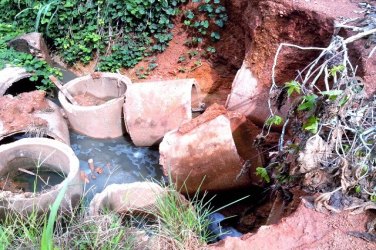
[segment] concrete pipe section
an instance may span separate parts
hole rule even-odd
[[[164,174],[172,177],[178,188],[184,192],[193,193],[206,190],[217,191],[244,187],[256,182],[260,179],[254,175],[256,167],[263,165],[258,152],[252,145],[252,141],[258,133],[256,126],[249,124],[243,115],[235,112],[229,112],[222,106],[216,105],[212,105],[202,115],[183,125],[178,129],[172,131],[166,134],[160,145],[160,163],[163,167]]]
[[[174,80],[151,82],[136,83],[130,86],[127,91],[124,107],[124,116],[126,128],[133,142],[137,146],[150,146],[154,144],[159,143],[165,134],[170,131],[177,128],[182,124],[192,119],[192,109],[199,108],[201,104],[200,99],[200,88],[197,82],[193,79],[183,79],[179,80]]]
[[[122,136],[125,131],[122,119],[122,107],[124,103],[124,95],[127,89],[131,84],[130,78],[114,73],[95,73],[77,78],[65,84],[64,87],[74,98],[78,103],[78,105],[74,105],[67,100],[60,90],[58,98],[65,111],[72,129],[80,133],[91,137],[100,139],[109,138],[114,138]]]
[[[134,182],[136,183],[124,184],[112,184],[108,186],[100,193],[96,194],[90,204],[89,213],[91,216],[98,215],[104,211],[113,211],[120,214],[138,213],[145,214],[152,213],[152,211],[155,211],[155,205],[157,198],[165,192],[163,188],[157,184],[152,182]]]
[[[19,67],[7,67],[1,70],[0,71],[0,96],[3,96],[6,92],[14,83],[26,78],[28,78],[32,76],[32,74],[26,71],[26,69]]]
[[[58,106],[51,101],[45,98],[45,92],[41,91],[34,91],[32,92],[25,92],[15,97],[8,95],[0,97],[0,144],[11,142],[15,140],[14,138],[29,137],[46,137],[54,139],[69,145],[70,144],[70,140],[68,128],[66,121],[62,115]]]
[[[41,213],[47,212],[55,200],[62,188],[67,184],[67,189],[60,207],[61,211],[71,211],[79,202],[83,191],[83,187],[80,180],[79,167],[79,161],[70,147],[67,145],[58,141],[44,138],[26,138],[12,143],[0,146],[0,216],[4,216],[8,213],[17,213],[27,215],[34,212]]]

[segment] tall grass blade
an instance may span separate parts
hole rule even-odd
[[[41,250],[52,250],[53,248],[53,230],[56,219],[60,205],[64,197],[68,187],[68,182],[66,182],[63,187],[60,191],[50,210],[50,212],[48,220],[47,225],[45,223],[44,228],[42,233],[41,246]]]

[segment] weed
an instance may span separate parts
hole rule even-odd
[[[19,35],[23,33],[22,30],[17,29],[15,25],[0,23],[0,69],[4,68],[8,65],[21,67],[25,68],[27,72],[32,73],[32,76],[28,79],[33,82],[39,82],[41,83],[36,85],[37,89],[46,91],[51,90],[55,87],[53,83],[49,80],[49,75],[54,75],[59,78],[63,77],[62,76],[62,72],[56,68],[50,66],[46,61],[33,57],[32,55],[21,52],[16,51],[12,48],[8,48],[7,43]]]

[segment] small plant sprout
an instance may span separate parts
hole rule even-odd
[[[267,183],[270,183],[270,178],[266,169],[267,168],[261,167],[257,167],[256,170],[256,175],[258,176]]]
[[[300,94],[301,90],[300,83],[294,80],[291,81],[286,83],[285,84],[285,88],[287,88],[287,92],[289,97],[295,92],[295,93]]]

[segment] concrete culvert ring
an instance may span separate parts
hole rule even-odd
[[[8,89],[12,88],[13,84],[19,81],[23,80],[32,76],[32,74],[26,71],[26,69],[19,67],[7,67],[0,71],[0,96],[4,95],[7,91]]]
[[[9,213],[15,213],[25,215],[30,214],[34,212],[41,213],[47,212],[64,186],[68,185],[64,198],[60,206],[60,211],[71,211],[79,202],[83,191],[83,187],[80,180],[79,161],[70,147],[63,143],[54,140],[43,138],[27,138],[5,145],[0,146],[0,182],[0,216],[2,217]],[[10,182],[14,176],[19,176],[22,172],[32,177],[35,187],[38,185],[43,188],[39,191],[35,189],[31,191],[26,186],[24,190],[19,190],[20,184],[15,182]],[[57,179],[56,185],[53,184],[49,177],[41,177],[42,173],[37,171],[44,171],[49,174],[53,172],[58,174],[62,177]],[[10,184],[16,187],[16,191],[9,187]],[[41,183],[37,184],[38,180]]]
[[[96,194],[90,204],[89,211],[89,216],[95,216],[107,211],[107,212],[112,211],[121,214],[150,214],[156,211],[156,206],[157,198],[164,194],[167,191],[157,184],[152,182],[134,182],[136,183],[122,184],[112,184],[108,186],[100,193]]]
[[[41,91],[32,91],[34,92],[23,93],[14,97],[10,95],[0,97],[0,145],[4,144],[13,140],[18,139],[24,135],[27,137],[44,137],[51,138],[69,145],[70,141],[69,133],[67,123],[60,111],[61,111],[61,108],[51,101],[45,98],[45,92]]]
[[[122,136],[125,131],[122,119],[122,107],[124,103],[124,96],[128,87],[131,83],[130,79],[119,74],[113,73],[93,73],[92,75],[88,75],[74,79],[63,86],[78,101],[84,101],[79,105],[74,105],[68,101],[61,91],[58,93],[58,98],[68,118],[71,128],[76,131],[91,137],[100,139],[107,138],[114,138]]]
[[[138,83],[132,84],[126,92],[126,98],[123,110],[126,128],[133,142],[137,146],[151,146],[160,142],[165,134],[170,131],[177,128],[182,124],[192,119],[192,111],[198,111],[202,110],[200,88],[195,79],[180,79],[174,80]]]

